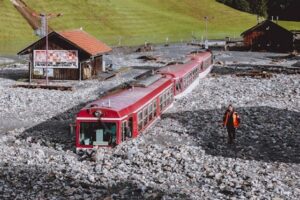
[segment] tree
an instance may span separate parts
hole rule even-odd
[[[299,21],[300,19],[300,14],[299,10],[300,6],[300,0],[217,0],[217,1],[233,8],[252,13],[267,18],[267,16],[272,16],[277,17],[277,16],[281,19]]]
[[[248,1],[246,0],[234,0],[233,3],[233,7],[239,10],[247,12],[250,12],[250,5]]]
[[[268,15],[268,0],[249,0],[250,5],[250,9],[253,14],[257,14],[258,16],[265,17],[265,19]]]
[[[267,18],[268,14],[267,13],[268,9],[267,4],[268,6],[268,0],[254,0],[256,1],[256,5],[253,7],[255,8],[254,13],[260,16]]]

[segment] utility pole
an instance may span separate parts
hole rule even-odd
[[[49,82],[48,73],[48,51],[49,47],[48,43],[48,31],[49,33],[48,21],[49,19],[62,16],[62,14],[61,13],[55,14],[51,13],[45,14],[47,13],[42,13],[38,14],[34,13],[32,15],[41,19],[41,25],[40,34],[39,34],[41,38],[42,38],[46,36],[46,84],[47,86]]]
[[[207,40],[207,34],[208,20],[208,16],[206,16],[204,17],[205,23],[205,40]]]
[[[208,49],[208,23],[209,19],[214,19],[214,17],[211,17],[211,18],[207,16],[204,17],[205,23],[205,48]]]

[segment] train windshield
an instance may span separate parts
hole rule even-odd
[[[114,145],[116,142],[116,123],[100,122],[102,121],[98,122],[81,122],[80,125],[80,144],[83,145],[95,145],[93,146],[102,145],[106,146],[109,145]]]

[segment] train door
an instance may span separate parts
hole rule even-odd
[[[176,81],[175,84],[175,94],[177,94],[181,92],[181,82],[180,81]]]
[[[129,117],[128,120],[124,120],[122,123],[121,132],[121,137],[122,139],[120,140],[125,141],[127,139],[132,138],[133,128],[133,117]]]

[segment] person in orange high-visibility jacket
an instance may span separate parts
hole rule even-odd
[[[236,128],[238,128],[240,124],[240,118],[238,114],[234,110],[233,106],[230,104],[227,109],[224,115],[223,120],[223,126],[227,128],[228,136],[228,143],[232,144],[234,141],[236,133]]]

